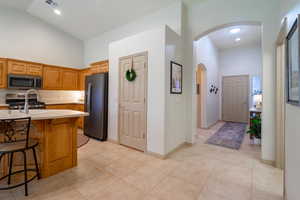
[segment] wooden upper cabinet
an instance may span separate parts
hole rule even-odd
[[[43,74],[43,66],[38,64],[28,64],[27,69],[27,73],[28,75],[37,76],[42,76]]]
[[[78,88],[78,72],[75,70],[64,70],[66,69],[62,70],[62,88],[65,90],[77,90]]]
[[[106,61],[102,61],[91,64],[91,69],[90,67],[91,73],[91,74],[102,73],[110,72],[109,71],[109,64],[107,60]]]
[[[78,80],[79,78],[78,71],[79,70],[62,68],[54,66],[45,66],[43,72],[43,87],[44,89],[53,90],[78,90]]]
[[[8,61],[8,74],[15,74],[26,75],[27,69],[27,63],[23,62],[15,61]]]
[[[6,88],[7,84],[7,60],[5,59],[0,59],[0,88]]]
[[[57,90],[62,89],[62,71],[60,68],[56,67],[49,66],[45,66],[43,70],[43,87],[44,89]]]
[[[26,62],[11,60],[9,60],[8,63],[8,74],[26,75],[38,76],[42,76],[43,69],[43,65],[42,64]]]
[[[93,75],[91,74],[104,73],[109,72],[109,63],[107,59],[106,61],[102,61],[91,64],[90,67],[82,70],[81,71],[79,75],[79,90],[85,90],[85,82],[86,76]]]
[[[95,66],[91,66],[90,70],[91,74],[95,74],[100,73],[100,69],[98,65],[93,65]]]
[[[100,72],[100,73],[104,73],[109,72],[109,65],[108,61],[105,61],[99,64]]]
[[[80,72],[79,79],[79,90],[85,90],[85,83],[86,77],[92,74],[90,68],[86,68],[88,69],[85,69]]]
[[[47,65],[42,64],[29,61],[18,60],[14,59],[0,58],[0,88],[7,88],[7,75],[9,74],[33,76],[39,76],[43,78],[43,89],[50,90],[84,90],[84,84],[86,76],[92,74],[90,68],[84,70],[80,70],[75,68],[69,68],[57,66]],[[97,71],[96,73],[100,73],[98,68]]]

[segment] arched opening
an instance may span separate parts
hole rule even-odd
[[[206,68],[204,64],[199,64],[196,70],[196,87],[197,93],[196,91],[197,99],[197,128],[204,128],[206,123],[206,112],[205,108],[206,96],[205,97],[207,85],[206,76]]]
[[[194,38],[194,41],[196,41],[203,37],[204,36],[205,36],[211,33],[221,29],[234,26],[247,25],[261,26],[262,25],[261,22],[253,21],[245,21],[243,22],[236,22],[224,24],[214,27],[199,34]]]
[[[262,102],[262,34],[261,22],[238,22],[220,25],[204,32],[195,37],[194,42],[194,58],[193,71],[196,72],[193,78],[193,87],[195,92],[193,92],[193,127],[194,133],[193,138],[195,143],[199,137],[199,129],[208,129],[213,128],[221,121],[245,124],[243,134],[248,130],[247,124],[250,124],[251,112],[260,117],[262,112],[261,106]],[[258,47],[254,57],[252,50],[246,51],[242,54],[237,54],[238,50],[235,51],[236,55],[227,56],[226,62],[219,58],[219,54],[222,54],[229,49],[239,48],[251,46],[250,43],[254,37],[259,38],[255,43]],[[243,135],[238,149],[242,148],[245,136],[248,144],[254,144],[254,139],[248,135]],[[237,60],[243,59],[249,61],[247,71],[242,67],[238,70],[239,65],[244,65],[246,61],[237,64]],[[216,38],[212,35],[223,30],[225,30],[225,35],[224,39]],[[223,84],[224,80],[231,84],[229,87],[225,87],[227,95],[225,99],[223,91],[224,89]],[[210,44],[206,45],[198,41],[205,40],[208,36],[212,38]],[[249,72],[251,64],[257,66],[257,71]],[[234,112],[228,118],[228,115],[224,117],[225,113],[231,105],[230,112]],[[231,29],[239,29],[240,34],[231,33]],[[234,87],[237,83],[243,81],[244,89],[240,86]],[[245,38],[243,30],[251,31]],[[234,63],[236,66],[229,68],[227,63]],[[205,74],[205,84],[203,82],[201,73]],[[260,144],[260,135],[255,142]],[[220,42],[219,47],[214,43]],[[229,44],[228,40],[232,40],[232,44]],[[217,46],[216,50],[210,46]],[[220,66],[226,65],[227,69],[224,67],[220,68]],[[219,129],[224,124],[217,126]],[[261,157],[260,150],[258,157]],[[244,41],[249,41],[249,45]],[[248,57],[252,57],[252,62]]]

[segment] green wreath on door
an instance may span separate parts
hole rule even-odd
[[[132,67],[130,70],[129,68],[126,72],[126,79],[131,82],[133,82],[136,78],[137,76],[135,71]]]

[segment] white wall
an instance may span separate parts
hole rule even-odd
[[[264,95],[262,123],[262,159],[267,160],[275,160],[275,128],[274,121],[275,110],[274,93],[275,57],[274,42],[276,39],[278,27],[278,14],[280,9],[279,0],[268,0],[264,1],[258,0],[245,1],[235,0],[211,0],[209,1],[193,1],[187,4],[188,14],[188,28],[184,43],[186,44],[185,51],[185,65],[189,71],[186,74],[185,80],[189,81],[186,85],[194,86],[187,89],[189,93],[191,101],[188,105],[188,109],[191,117],[189,120],[191,123],[189,127],[191,127],[189,141],[193,142],[197,130],[196,117],[196,110],[194,106],[196,105],[196,97],[195,78],[193,59],[193,41],[201,35],[206,34],[208,31],[228,24],[244,22],[257,22],[262,24],[263,30],[262,36],[263,62],[263,91]]]
[[[109,117],[108,138],[112,140],[118,140],[118,105],[119,101],[118,96],[119,72],[119,58],[147,51],[148,53],[148,73],[147,120],[147,150],[151,152],[163,155],[165,154],[165,99],[165,91],[166,93],[165,81],[165,25],[163,27],[125,38],[119,41],[113,42],[109,45],[109,61],[110,65],[109,82]]]
[[[89,40],[85,41],[85,49],[84,62],[87,67],[91,63],[102,60],[106,60],[109,56],[108,53],[109,43],[120,40],[127,37],[149,30],[159,27],[163,25],[167,25],[180,35],[182,31],[181,23],[182,3],[176,0],[175,3],[152,14],[139,19],[135,21],[120,27],[114,29]]]
[[[299,144],[300,138],[299,130],[300,114],[300,107],[290,105],[286,103],[286,113],[285,136],[285,152],[286,156],[285,160],[286,164],[285,176],[287,200],[298,200],[300,196],[299,186],[300,182],[300,171],[299,173],[300,165],[300,159],[299,154],[300,148]],[[300,14],[300,2],[293,0],[282,0],[282,8],[281,13],[282,13],[281,17],[279,21],[285,16],[287,17],[288,21],[288,25],[289,29],[290,29],[295,20],[297,15]]]
[[[242,46],[228,49],[222,50],[219,51],[219,60],[220,74],[221,76],[238,75],[249,74],[254,76],[255,75],[261,75],[262,73],[262,51],[260,45],[253,45],[249,46]]]
[[[216,93],[218,94],[208,92],[212,84],[213,85],[219,88],[220,84],[219,83],[219,55],[218,50],[208,36],[206,36],[193,43],[194,44],[196,60],[196,65],[200,64],[204,64],[206,68],[206,89],[207,93],[205,96],[205,106],[206,111],[204,115],[204,128],[207,128],[214,124],[219,120],[220,112],[220,106],[219,99],[220,92]],[[195,74],[195,69],[194,72]]]
[[[166,31],[166,40],[165,53],[166,57],[165,62],[165,96],[166,94],[165,101],[165,105],[166,109],[165,116],[165,152],[166,154],[170,152],[182,144],[185,143],[187,134],[186,129],[186,118],[187,120],[186,113],[186,93],[183,89],[183,94],[170,94],[170,62],[174,61],[181,64],[183,63],[182,52],[182,43],[181,45],[182,40],[180,36],[169,28],[167,26]],[[183,66],[183,71],[185,70],[185,66]]]
[[[5,7],[0,7],[0,25],[1,29],[0,34],[0,57],[20,59],[48,64],[70,67],[83,67],[83,42],[59,30],[24,12]]]
[[[262,50],[260,45],[246,45],[228,49],[226,49],[219,51],[219,61],[220,83],[220,88],[222,88],[222,76],[241,75],[249,75],[250,81],[249,79],[250,84],[249,97],[249,107],[253,107],[252,88],[252,83],[251,81],[253,76],[260,76],[261,78],[262,72]],[[220,96],[220,103],[221,101],[221,95]]]

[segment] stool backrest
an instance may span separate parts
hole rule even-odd
[[[31,122],[31,118],[30,117],[28,118],[22,118],[10,119],[0,120],[0,136],[2,139],[0,143],[10,143],[21,142],[26,142],[26,147],[28,147],[29,135]]]

